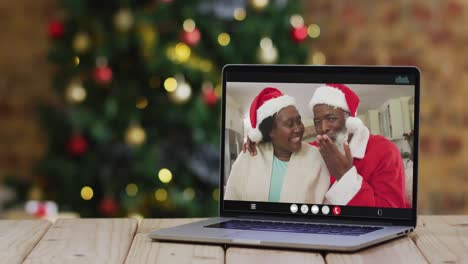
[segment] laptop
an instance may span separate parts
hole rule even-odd
[[[415,229],[417,218],[417,186],[420,86],[420,72],[417,67],[347,66],[265,65],[226,65],[222,72],[222,113],[220,178],[219,217],[151,232],[149,236],[152,240],[165,241],[196,242],[214,244],[280,248],[307,249],[334,251],[354,251],[408,234]],[[257,168],[258,173],[249,176],[241,175],[248,183],[239,188],[238,192],[262,192],[268,195],[242,194],[236,198],[225,197],[233,167],[240,156],[251,155],[242,151],[242,146],[253,127],[250,113],[253,100],[265,87],[272,87],[295,99],[295,106],[304,126],[302,142],[317,149],[311,142],[317,141],[317,121],[310,106],[312,95],[322,87],[330,88],[330,84],[345,85],[357,95],[360,101],[355,117],[359,118],[369,131],[369,136],[360,157],[353,156],[354,182],[344,176],[338,182],[327,173],[327,189],[318,200],[307,200],[298,195],[283,199],[281,191],[279,200],[271,199],[267,192],[273,192],[271,176],[267,174],[265,184],[257,184],[250,180],[266,173]],[[370,138],[385,142],[377,151]],[[329,199],[328,192],[333,188],[340,199]],[[320,158],[312,158],[309,164],[320,164]],[[284,180],[281,188],[287,189],[290,181]],[[391,156],[385,149],[390,145],[394,147]],[[393,164],[399,169],[385,168],[386,164]],[[303,192],[301,184],[297,188],[298,193]],[[333,186],[341,182],[341,189]],[[310,177],[300,175],[286,177]]]

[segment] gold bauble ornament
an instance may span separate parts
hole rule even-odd
[[[91,42],[89,34],[85,32],[79,32],[74,36],[72,44],[73,46],[73,50],[80,54],[82,54],[88,51],[90,47]]]
[[[146,139],[146,133],[144,129],[139,125],[131,125],[126,131],[125,136],[125,140],[127,144],[131,145],[136,146],[140,145],[144,143]]]
[[[134,18],[132,12],[127,8],[123,8],[118,11],[114,16],[114,25],[117,30],[124,33],[129,31],[132,27],[134,23]]]

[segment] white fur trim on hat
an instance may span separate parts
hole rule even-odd
[[[309,108],[313,111],[314,106],[318,104],[324,104],[340,108],[348,112],[350,112],[345,96],[343,92],[336,88],[324,85],[317,88],[314,94],[309,103]]]
[[[293,97],[286,95],[282,95],[282,96],[268,100],[262,106],[257,109],[257,117],[256,128],[252,129],[248,132],[248,136],[250,140],[257,143],[261,141],[263,138],[261,131],[259,130],[259,126],[264,119],[273,115],[278,112],[283,108],[290,106],[296,106],[295,100]]]

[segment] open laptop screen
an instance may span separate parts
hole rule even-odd
[[[348,67],[229,65],[223,69],[223,149],[221,192],[221,212],[239,214],[272,214],[302,217],[369,217],[408,220],[415,218],[416,201],[417,149],[419,101],[419,71],[412,67]],[[257,153],[242,152],[244,142],[255,142],[250,146]]]

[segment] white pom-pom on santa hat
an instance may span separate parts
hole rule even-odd
[[[356,117],[351,117],[351,116],[346,119],[346,123],[345,125],[349,133],[355,133],[363,127],[364,125],[360,118]]]
[[[251,141],[255,142],[259,142],[262,141],[263,137],[262,133],[261,132],[258,128],[254,128],[256,129],[251,129],[248,133],[248,137]]]
[[[291,96],[285,95],[280,91],[276,88],[270,87],[266,87],[256,96],[251,105],[250,110],[250,118],[251,128],[248,133],[248,136],[250,140],[257,143],[263,140],[263,136],[259,128],[262,121],[268,117],[272,116],[283,108],[289,106],[295,106],[295,100]]]

